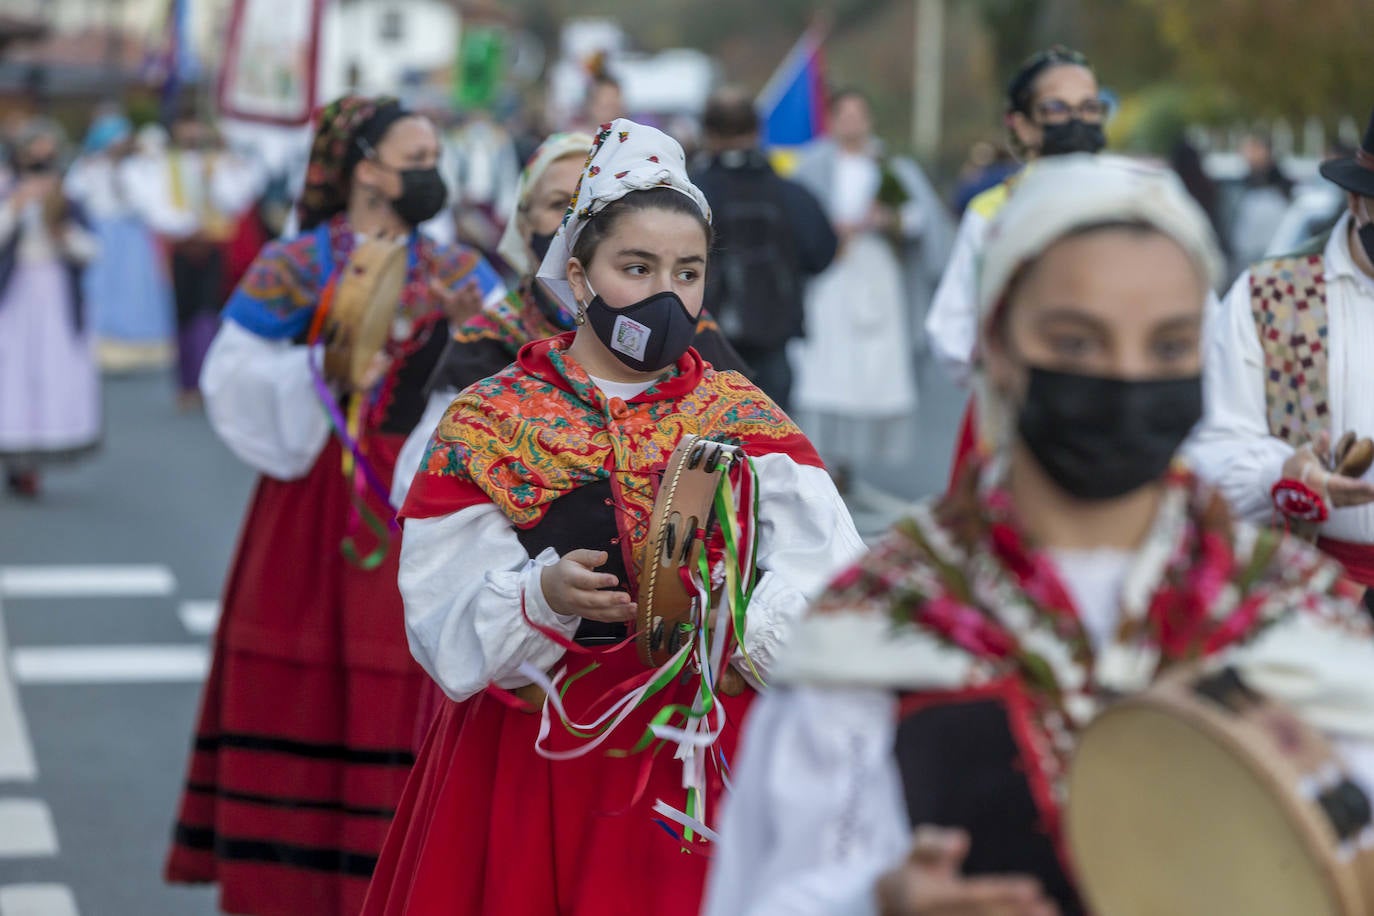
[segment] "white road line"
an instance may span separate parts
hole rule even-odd
[[[164,565],[38,565],[0,567],[0,596],[15,598],[166,596],[175,592],[176,580],[170,569]]]
[[[36,778],[37,772],[33,749],[24,715],[9,667],[9,656],[4,622],[3,605],[0,603],[0,780],[32,781]]]
[[[0,916],[80,916],[74,896],[68,887],[60,884],[34,884],[17,884],[0,887]]]
[[[193,682],[204,679],[208,668],[208,650],[202,646],[170,645],[126,645],[122,646],[82,646],[32,647],[13,650],[12,657],[15,679],[22,684],[63,684]]]
[[[215,600],[182,601],[178,609],[178,615],[185,628],[194,635],[201,636],[207,636],[213,633],[220,615],[220,603]]]
[[[36,799],[0,799],[0,859],[26,857],[50,857],[58,854],[57,837],[51,813],[46,804]]]

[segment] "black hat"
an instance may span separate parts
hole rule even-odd
[[[1352,156],[1335,158],[1322,163],[1319,168],[1321,175],[1343,189],[1365,197],[1374,197],[1374,114],[1371,118],[1360,147]]]

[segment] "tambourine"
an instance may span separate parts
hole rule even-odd
[[[326,343],[323,372],[328,380],[344,382],[356,388],[362,386],[373,358],[383,349],[390,337],[407,276],[407,250],[405,244],[372,238],[359,244],[339,275],[327,313],[323,319],[322,336]]]
[[[740,453],[736,447],[694,435],[683,437],[669,458],[650,521],[650,535],[644,549],[639,576],[637,648],[642,662],[655,668],[664,664],[692,637],[708,609],[700,607],[700,595],[688,589],[679,572],[683,567],[695,568],[706,545],[705,540],[710,527],[714,499],[721,480]]]
[[[1092,912],[1114,916],[1296,916],[1374,916],[1374,838],[1370,801],[1323,737],[1290,710],[1248,686],[1233,668],[1208,671],[1191,666],[1110,707],[1086,727],[1079,739],[1068,777],[1067,836],[1078,881]]]

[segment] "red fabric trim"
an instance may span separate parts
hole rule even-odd
[[[1374,587],[1374,544],[1359,544],[1322,537],[1317,542],[1317,547],[1322,551],[1343,565],[1350,579],[1365,587]]]
[[[416,475],[405,502],[398,513],[399,518],[431,518],[445,516],[473,506],[492,503],[491,499],[482,489],[469,479],[462,477],[424,473],[423,468]]]
[[[1041,817],[1044,830],[1051,839],[1067,876],[1072,880],[1074,874],[1066,842],[1061,830],[1061,811],[1055,800],[1051,779],[1044,771],[1042,762],[1048,751],[1049,736],[1042,733],[1036,738],[1036,709],[1019,678],[1012,676],[983,685],[947,691],[902,693],[898,699],[898,721],[929,708],[994,700],[1001,702],[1006,712],[1012,738],[1026,766],[1023,772],[1033,801]]]
[[[575,339],[575,332],[565,332],[554,337],[533,341],[520,348],[515,362],[530,375],[566,391],[574,390],[569,382],[553,364],[548,355],[552,349],[567,350]],[[678,374],[634,398],[628,403],[640,403],[681,398],[696,388],[705,372],[706,364],[695,348],[689,348],[676,364]]]

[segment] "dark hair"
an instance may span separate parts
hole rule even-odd
[[[748,136],[757,133],[759,129],[759,118],[752,99],[742,91],[726,89],[713,94],[707,103],[703,113],[702,126],[707,134],[724,138],[732,138]]]
[[[345,152],[341,172],[342,181],[350,182],[355,168],[364,157],[379,146],[392,126],[399,121],[416,115],[395,100],[390,100],[377,107],[370,117],[355,129]]]
[[[611,87],[619,91],[623,89],[619,80],[605,72],[600,72],[593,76],[591,89],[595,89],[605,87]]]
[[[705,234],[708,252],[713,242],[713,232],[709,221],[691,198],[672,188],[663,187],[630,192],[588,219],[574,245],[571,253],[585,268],[589,268],[593,258],[602,241],[612,233],[618,220],[625,214],[650,210],[661,210],[690,216],[698,222]]]
[[[1031,102],[1034,96],[1035,82],[1045,71],[1053,67],[1063,65],[1079,66],[1092,71],[1092,67],[1085,56],[1079,52],[1062,45],[1055,45],[1033,55],[1026,60],[1008,84],[1007,95],[1008,111],[1029,115]]]

